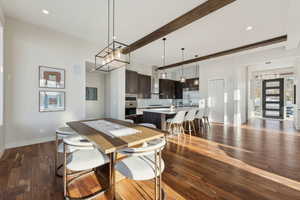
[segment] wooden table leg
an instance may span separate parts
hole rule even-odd
[[[165,114],[161,114],[161,129],[165,131],[166,131],[166,115]]]
[[[116,152],[112,152],[110,155],[110,164],[109,177],[110,175],[109,179],[109,183],[111,192],[111,199],[113,200],[117,199],[114,197],[116,197],[115,192],[115,186],[116,182],[115,169],[116,156]]]

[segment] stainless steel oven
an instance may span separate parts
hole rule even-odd
[[[125,99],[125,114],[126,116],[130,115],[134,115],[136,114],[137,104],[137,95],[135,94],[126,94]]]

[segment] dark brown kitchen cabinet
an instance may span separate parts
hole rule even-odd
[[[138,74],[138,98],[142,98],[144,99],[151,98],[151,76],[144,75],[142,74]]]
[[[183,86],[183,88],[188,89],[190,91],[200,90],[199,89],[199,85],[197,85],[195,84],[195,80],[199,80],[199,78],[194,78],[190,79],[187,79]]]
[[[126,82],[125,80],[126,84],[125,83],[126,87],[126,93],[129,94],[137,94],[138,92],[138,73],[134,71],[126,70]]]
[[[175,99],[175,82],[173,80],[161,79],[159,81],[159,87],[160,99]]]
[[[175,81],[175,99],[183,99],[183,83],[182,83],[179,81]]]

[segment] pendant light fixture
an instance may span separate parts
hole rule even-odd
[[[199,85],[199,64],[200,63],[196,62],[195,69],[195,77],[198,79],[195,79],[194,84],[195,85]],[[195,58],[199,57],[197,56],[199,55],[195,55]]]
[[[184,83],[186,80],[184,77],[184,70],[183,69],[184,65],[182,65],[181,68],[181,75],[180,82]],[[182,61],[184,61],[184,50],[186,49],[182,48],[181,47],[182,55]]]
[[[166,38],[161,39],[163,40],[164,49],[163,52],[163,66],[165,66],[166,52]],[[161,75],[161,78],[164,79],[166,79],[167,75],[167,74],[164,69]]]
[[[108,31],[107,46],[98,53],[95,56],[95,70],[101,71],[108,72],[112,71],[121,67],[125,67],[126,65],[130,64],[130,54],[126,55],[122,53],[122,49],[129,46],[125,44],[117,41],[116,42],[115,27],[115,0],[112,0],[113,4],[112,7],[112,18],[113,16],[112,23],[112,41],[111,38],[111,25],[110,20],[111,16],[110,15],[111,7],[110,2],[111,0],[108,0]]]

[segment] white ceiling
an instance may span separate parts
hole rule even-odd
[[[197,54],[200,56],[220,51],[286,34],[286,28],[288,13],[288,0],[237,0],[236,2],[167,36],[167,64],[179,61],[181,60],[180,47],[186,47],[186,58],[190,58]],[[107,38],[107,0],[1,0],[5,15],[34,24],[39,25],[91,41],[98,45],[100,49],[105,46]],[[116,0],[117,22],[117,40],[124,42],[129,44],[160,27],[175,18],[190,10],[206,0]],[[161,65],[162,61],[162,50],[163,44],[160,39],[134,52],[132,56],[132,62],[136,65]],[[50,11],[49,15],[42,14],[42,9],[46,9]],[[245,30],[247,26],[253,26],[253,30],[249,31]]]

